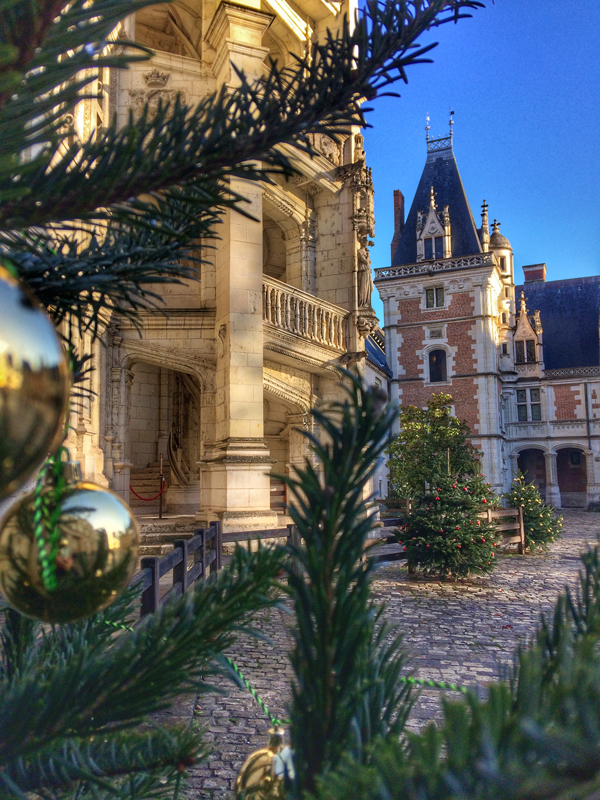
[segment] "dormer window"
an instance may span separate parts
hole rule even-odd
[[[429,237],[424,239],[424,256],[425,260],[433,259],[435,253],[435,259],[442,259],[444,256],[444,241],[442,236],[438,236],[434,237]]]
[[[416,235],[417,243],[417,261],[450,258],[452,253],[450,215],[448,205],[438,211],[435,199],[435,193],[433,185],[430,190],[429,207],[426,212],[419,210],[417,214]]]
[[[535,363],[536,361],[535,340],[527,340],[525,341],[519,340],[515,342],[515,347],[516,363],[521,364],[526,363]]]

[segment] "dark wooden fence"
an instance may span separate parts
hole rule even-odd
[[[299,536],[295,524],[289,524],[284,528],[246,531],[223,534],[221,521],[215,521],[207,528],[197,530],[192,538],[176,540],[172,551],[163,557],[153,556],[142,557],[140,570],[131,581],[130,585],[142,588],[140,618],[156,611],[161,603],[185,593],[198,579],[206,580],[209,569],[211,574],[221,569],[223,544],[247,541],[264,541],[283,538],[294,544],[299,544]],[[497,522],[497,530],[503,534],[503,544],[517,544],[519,553],[524,554],[524,536],[523,511],[520,507],[515,509],[501,509],[484,511],[480,516]],[[372,553],[377,560],[392,560],[406,558],[399,544],[382,544]],[[381,519],[381,527],[394,528],[402,524],[406,518]],[[161,595],[160,581],[169,572],[173,573],[171,586]],[[367,545],[371,545],[388,534],[378,535],[375,530]],[[188,562],[193,555],[191,567]]]
[[[155,612],[161,603],[182,594],[199,579],[206,580],[209,568],[211,573],[220,569],[222,562],[222,530],[221,521],[211,523],[209,528],[198,529],[192,538],[175,540],[172,551],[162,558],[157,556],[146,556],[141,558],[141,568],[131,581],[131,586],[140,586],[142,590],[140,616]],[[172,585],[161,597],[160,581],[169,572],[173,572]],[[188,565],[190,556],[193,556],[191,568]]]

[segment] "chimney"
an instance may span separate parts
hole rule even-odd
[[[546,264],[544,263],[523,266],[524,278],[524,283],[545,282],[546,276]]]
[[[394,235],[391,244],[391,259],[392,261],[404,226],[404,196],[400,190],[394,190]]]

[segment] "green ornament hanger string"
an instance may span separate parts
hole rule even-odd
[[[243,674],[239,668],[231,658],[224,656],[225,659],[255,700],[270,721],[273,726],[277,727],[283,724],[289,724],[291,720],[281,720],[273,715],[264,701],[250,682]],[[467,694],[469,689],[451,682],[436,681],[432,679],[423,679],[412,677],[401,677],[400,681],[407,684],[429,688],[434,688],[442,690],[456,691]]]
[[[289,719],[282,720],[273,715],[268,706],[260,696],[249,680],[245,676],[235,662],[227,656],[223,657],[249,692],[274,727],[279,727],[285,724],[291,724]],[[436,681],[432,679],[423,679],[412,677],[400,677],[400,682],[425,688],[435,688],[440,690],[457,691],[467,695],[469,688],[452,682]],[[133,631],[133,628],[114,622],[104,621],[109,625],[128,631]]]
[[[62,446],[58,451],[47,459],[42,468],[38,477],[34,491],[34,533],[38,549],[38,555],[44,587],[47,591],[53,591],[57,587],[56,560],[61,532],[59,525],[60,513],[60,504],[66,485],[66,480],[64,475],[62,457],[64,452],[68,455],[68,450]],[[51,484],[48,492],[48,478]]]

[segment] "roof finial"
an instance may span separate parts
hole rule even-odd
[[[454,122],[453,118],[454,114],[454,110],[450,109],[450,118],[449,122],[450,132],[450,138],[452,144],[453,134],[453,128]]]
[[[520,314],[522,315],[526,315],[527,313],[526,300],[524,291],[522,289],[520,296]]]
[[[484,198],[481,208],[482,208],[481,215],[482,224],[481,225],[481,233],[480,237],[484,253],[489,251],[489,239],[490,237],[489,232],[488,205],[486,200]]]
[[[494,219],[493,224],[493,228],[492,233],[500,233],[499,228],[501,224],[501,223],[496,220],[498,219]]]
[[[435,193],[434,188],[432,185],[430,188],[430,207],[434,209],[436,209]]]
[[[426,142],[429,142],[430,119],[430,118],[428,113],[427,112],[426,119],[426,124],[425,128],[426,132]]]

